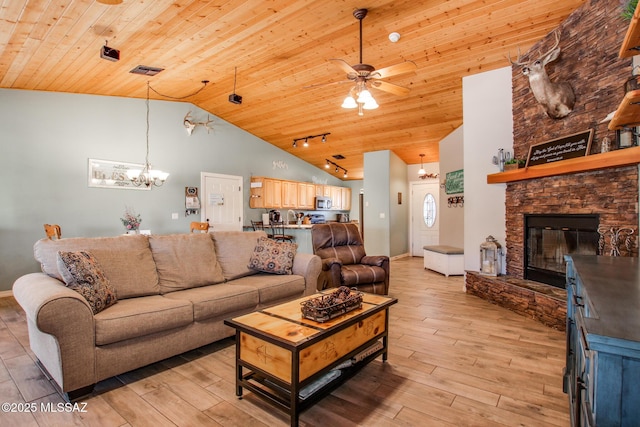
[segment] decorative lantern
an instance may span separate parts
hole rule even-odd
[[[491,234],[485,239],[487,240],[480,245],[480,274],[494,276],[499,275],[502,270],[502,247]]]

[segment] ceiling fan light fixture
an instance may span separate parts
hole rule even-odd
[[[373,109],[377,109],[379,106],[375,100],[376,99],[371,98],[367,100],[366,100],[363,105],[363,109],[371,110]]]
[[[370,92],[365,88],[358,93],[358,98],[356,101],[359,103],[365,103],[368,101],[373,99],[373,98]]]
[[[356,100],[349,94],[344,100],[341,106],[343,108],[350,109],[357,108],[358,105],[357,104]]]

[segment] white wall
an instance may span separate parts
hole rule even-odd
[[[439,239],[440,244],[463,248],[464,246],[464,219],[466,206],[448,207],[448,197],[455,196],[446,194],[445,188],[441,188],[440,195],[440,220],[439,224],[440,228]],[[464,150],[463,139],[464,137],[463,126],[461,126],[441,140],[439,145],[440,161],[440,182],[444,182],[447,173],[459,170],[464,168]]]
[[[486,184],[486,175],[499,171],[491,161],[492,157],[497,154],[499,147],[512,151],[513,141],[512,94],[512,72],[510,66],[499,69],[463,78],[463,104],[464,188],[465,192],[464,233],[465,270],[479,271],[479,246],[490,235],[496,238],[500,244],[505,245],[505,196],[506,184]]]

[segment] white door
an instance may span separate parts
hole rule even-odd
[[[208,221],[212,231],[242,231],[243,217],[243,178],[239,176],[201,172],[201,187],[203,190],[201,198],[201,221]]]
[[[423,256],[423,246],[428,245],[439,245],[439,218],[440,214],[439,197],[439,182],[419,182],[411,183],[411,252],[412,256]]]

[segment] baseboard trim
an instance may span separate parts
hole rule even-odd
[[[391,257],[390,258],[391,261],[397,260],[403,258],[412,256],[409,254],[411,253],[406,253],[402,254]]]
[[[6,290],[4,291],[0,291],[0,298],[4,298],[13,297],[13,295],[12,290]]]

